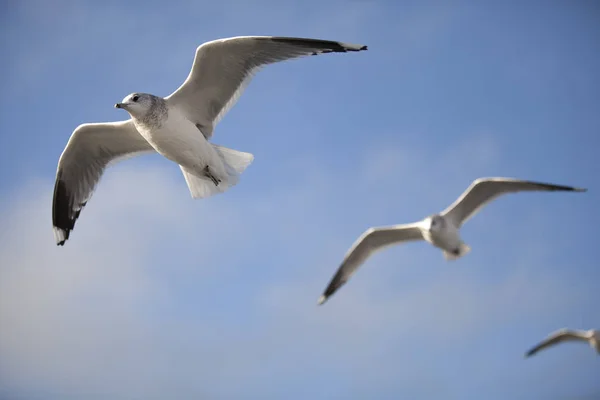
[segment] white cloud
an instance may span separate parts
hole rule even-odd
[[[411,190],[424,197],[433,187],[418,189],[419,181],[401,169],[403,157],[428,158],[426,150],[401,151],[389,144],[382,153],[370,153],[350,178],[342,178],[321,164],[289,162],[277,173],[298,178],[293,182],[249,194],[243,181],[227,194],[203,201],[192,201],[178,170],[163,163],[141,167],[130,161],[110,169],[64,248],[55,247],[50,223],[51,183],[33,181],[4,206],[0,251],[0,387],[37,389],[61,398],[103,394],[114,399],[163,398],[176,392],[180,398],[280,398],[290,392],[319,397],[343,395],[359,399],[377,387],[380,392],[399,387],[419,393],[447,392],[453,383],[439,369],[430,367],[441,353],[450,358],[458,356],[469,340],[493,333],[498,326],[524,323],[531,314],[541,319],[575,308],[586,300],[586,292],[566,299],[555,296],[568,291],[573,282],[554,274],[537,275],[532,266],[548,262],[547,236],[517,234],[518,241],[504,244],[511,249],[489,261],[490,243],[476,236],[482,225],[469,231],[475,250],[459,264],[445,264],[439,253],[418,244],[394,248],[376,255],[322,308],[315,303],[350,243],[371,220],[394,214],[402,205],[389,198]],[[435,189],[436,203],[461,189],[469,170],[490,167],[500,151],[487,139],[477,138],[439,155],[439,163],[449,161],[458,187]],[[466,166],[459,162],[461,152],[471,152],[474,144],[488,155]],[[372,188],[374,199],[359,191],[374,177],[399,183]],[[532,221],[543,223],[536,214],[516,224],[520,231]],[[502,263],[491,282],[486,277]],[[330,385],[311,384],[325,378]],[[514,347],[515,358],[525,349]],[[341,383],[353,375],[352,383]]]

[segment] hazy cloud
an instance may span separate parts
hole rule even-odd
[[[33,181],[3,207],[5,225],[0,252],[0,385],[15,390],[35,389],[60,396],[105,395],[115,399],[162,398],[176,392],[181,398],[231,398],[280,397],[292,392],[315,396],[319,386],[304,386],[328,376],[335,381],[355,376],[346,393],[341,385],[334,395],[362,397],[374,386],[391,389],[401,384],[422,393],[448,390],[448,381],[429,367],[438,351],[450,354],[499,324],[517,324],[533,314],[542,316],[579,306],[585,296],[556,297],[569,289],[569,282],[552,275],[534,276],[527,267],[545,260],[534,237],[516,245],[520,250],[495,282],[482,282],[486,249],[479,247],[462,264],[445,264],[438,253],[421,244],[403,246],[375,255],[325,307],[316,307],[316,300],[350,244],[360,232],[357,222],[350,231],[336,222],[351,215],[369,225],[368,215],[378,215],[369,209],[359,212],[361,206],[375,202],[325,166],[297,170],[302,164],[291,162],[280,172],[297,176],[296,182],[237,200],[244,193],[244,181],[227,195],[204,201],[192,201],[178,172],[162,162],[141,167],[133,161],[110,169],[65,247],[57,248],[52,238],[50,218],[51,188],[48,182]],[[371,182],[371,178],[404,180],[403,157],[427,158],[428,154],[387,146],[381,153],[369,151],[355,173],[358,186]],[[480,159],[481,166],[494,161],[494,146],[483,137],[468,140],[491,155]],[[391,210],[401,205],[383,200],[398,189],[380,185],[379,205]],[[440,164],[473,149],[460,143],[439,158]],[[329,213],[349,195],[345,211]],[[439,189],[441,198],[462,188]],[[419,196],[437,192],[429,187],[419,190]],[[431,352],[415,356],[424,343]],[[514,348],[514,357],[520,357],[522,349]],[[407,187],[418,183],[409,179]],[[459,172],[462,165],[452,163]]]

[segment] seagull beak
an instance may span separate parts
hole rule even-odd
[[[122,103],[117,103],[113,106],[116,108],[120,108],[118,109],[123,108],[124,108],[123,106],[125,105]]]

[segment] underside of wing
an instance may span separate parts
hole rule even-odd
[[[480,178],[475,180],[471,184],[456,201],[441,213],[453,221],[458,227],[466,222],[486,205],[500,196],[505,194],[526,191],[569,191],[582,192],[587,190],[585,189],[568,186],[560,185],[502,177],[494,177],[490,178]]]
[[[580,332],[566,329],[562,329],[550,335],[545,339],[529,350],[526,354],[528,357],[533,355],[541,350],[558,344],[565,341],[586,341],[585,335]]]
[[[191,71],[183,84],[166,99],[184,111],[187,117],[195,123],[207,138],[211,137],[215,126],[236,102],[255,74],[263,67],[269,64],[310,55],[339,52],[347,52],[367,50],[366,46],[349,44],[333,41],[303,38],[260,36],[242,36],[216,40],[205,43],[197,48]]]
[[[375,228],[370,228],[358,238],[350,249],[346,254],[345,258],[333,277],[319,300],[319,304],[323,304],[329,297],[345,284],[364,262],[374,253],[383,249],[388,246],[408,241],[421,240],[423,237],[418,224],[408,224],[395,226]]]
[[[73,133],[59,160],[54,189],[52,211],[53,225],[56,243],[62,246],[68,239],[81,212],[91,197],[106,167],[120,160],[140,154],[155,151],[150,145],[137,131],[132,122],[128,121],[109,123],[87,124],[80,125]]]

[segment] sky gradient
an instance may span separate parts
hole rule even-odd
[[[592,1],[457,2],[361,1],[200,1],[164,2],[1,1],[0,193],[0,400],[306,399],[387,399],[588,400],[600,398],[600,360],[586,344],[564,344],[525,360],[523,353],[552,331],[564,327],[579,329],[600,328],[598,244],[600,89],[600,5]],[[196,46],[206,41],[236,35],[275,35],[320,38],[368,45],[368,52],[325,55],[271,65],[256,76],[242,97],[215,129],[212,142],[256,155],[255,160],[231,191],[203,200],[192,200],[179,167],[158,155],[135,157],[108,169],[64,247],[55,245],[51,224],[52,191],[58,159],[77,124],[126,119],[126,113],[112,106],[134,90],[166,96],[178,87],[189,73]],[[315,304],[353,241],[368,227],[416,221],[449,205],[477,176],[505,176],[585,187],[588,193],[531,193],[508,196],[491,204],[464,226],[462,235],[473,251],[455,263],[445,262],[440,251],[425,243],[411,243],[376,254],[321,308]]]

